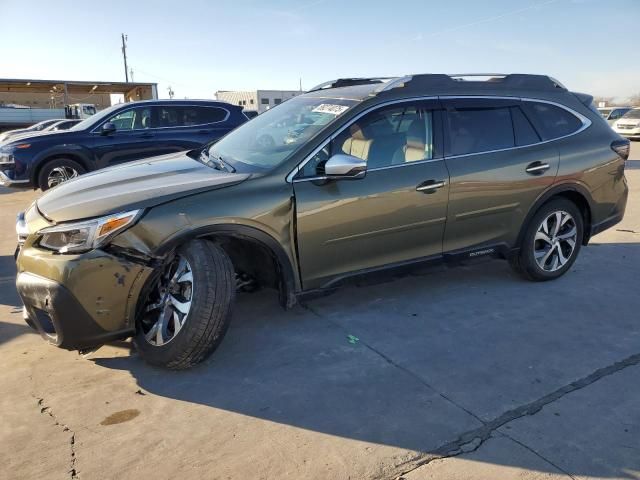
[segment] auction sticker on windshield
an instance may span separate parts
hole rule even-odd
[[[345,111],[348,110],[349,106],[332,104],[320,104],[312,110],[313,112],[324,113],[332,114],[337,116],[341,114]]]

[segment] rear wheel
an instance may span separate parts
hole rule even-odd
[[[584,232],[584,224],[581,212],[573,202],[563,198],[553,200],[542,206],[529,223],[523,239],[519,254],[509,261],[515,270],[526,278],[533,281],[543,281],[550,280],[560,277],[570,269],[577,257],[582,243]]]
[[[144,359],[149,363],[173,369],[184,369],[201,362],[215,350],[224,336],[229,324],[236,287],[234,268],[229,258],[222,248],[207,240],[194,240],[177,250],[173,259],[157,275],[138,322],[135,342]]]
[[[63,158],[57,158],[46,163],[42,168],[38,176],[38,185],[42,191],[45,191],[80,175],[85,173],[86,171],[83,166],[74,160]]]

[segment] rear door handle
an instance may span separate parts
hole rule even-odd
[[[416,191],[417,191],[429,194],[430,193],[435,193],[436,189],[444,187],[446,185],[446,181],[429,180],[420,184],[416,187]]]
[[[538,175],[543,173],[551,167],[548,163],[544,163],[539,161],[537,161],[530,164],[526,167],[526,172],[534,175]]]

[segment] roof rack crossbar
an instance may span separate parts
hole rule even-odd
[[[352,78],[340,78],[324,82],[315,86],[307,91],[310,92],[332,88],[336,88],[350,86],[372,84],[378,83],[382,83],[393,78],[394,77],[356,77]]]

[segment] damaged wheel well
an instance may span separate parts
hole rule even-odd
[[[248,236],[233,234],[212,234],[199,238],[207,238],[220,245],[229,256],[237,273],[246,274],[253,278],[262,286],[276,289],[279,293],[279,300],[284,308],[292,307],[295,296],[293,290],[293,279],[289,278],[291,269],[288,261],[283,265],[284,261],[271,248],[260,241]]]

